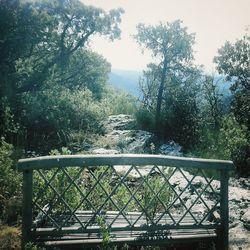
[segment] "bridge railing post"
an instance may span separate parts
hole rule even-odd
[[[228,170],[221,170],[220,173],[220,186],[221,184],[220,193],[220,199],[221,197],[220,206],[221,228],[220,230],[219,245],[221,250],[228,250],[229,244],[229,207],[228,200],[229,202],[228,195],[228,185],[229,175]]]
[[[22,249],[25,249],[25,244],[32,240],[31,236],[32,218],[32,201],[33,181],[33,170],[24,170],[23,173],[23,201],[22,220]]]

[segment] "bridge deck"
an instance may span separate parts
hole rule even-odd
[[[180,225],[172,225],[172,220],[169,215],[164,215],[156,225],[148,225],[147,219],[139,212],[132,212],[126,213],[126,219],[116,211],[109,211],[104,214],[101,217],[105,225],[110,225],[114,221],[115,221],[107,230],[109,233],[109,243],[122,244],[144,245],[148,243],[153,244],[162,244],[167,245],[176,242],[208,240],[214,239],[217,237],[216,230],[216,225],[212,222],[207,221],[200,225],[195,225],[192,216],[186,216]],[[42,243],[47,246],[64,246],[64,247],[72,245],[95,245],[102,244],[102,231],[96,221],[86,228],[82,228],[79,223],[74,220],[68,222],[67,227],[64,227],[59,230],[48,225],[43,225],[43,227],[34,229],[32,233],[39,243]],[[90,211],[81,211],[76,214],[79,220],[84,224],[88,223],[90,219],[93,219],[94,213]],[[177,222],[181,217],[181,215],[175,214],[174,218]],[[56,220],[60,219],[54,216],[55,221]],[[59,218],[62,219],[62,214]]]

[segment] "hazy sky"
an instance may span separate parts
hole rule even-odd
[[[115,8],[122,7],[125,11],[122,20],[121,28],[122,32],[121,39],[112,43],[100,38],[94,38],[92,48],[101,54],[111,63],[113,68],[137,70],[144,69],[152,59],[148,54],[142,54],[139,47],[130,35],[136,34],[136,25],[140,22],[153,25],[159,23],[159,21],[167,21],[171,22],[177,19],[183,20],[183,25],[188,27],[188,32],[196,34],[195,57],[197,64],[203,64],[207,71],[214,71],[215,67],[213,63],[213,58],[216,54],[218,49],[224,44],[226,40],[233,42],[238,38],[240,39],[246,32],[246,28],[250,26],[250,0],[81,0],[86,4],[93,5],[108,10]]]

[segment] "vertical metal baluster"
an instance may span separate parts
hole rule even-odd
[[[220,248],[218,249],[224,250],[228,250],[228,242],[229,224],[228,226],[229,221],[228,196],[228,178],[229,178],[227,170],[221,170],[220,174],[220,186],[221,184],[220,191],[221,198],[220,207],[221,225],[221,229],[219,238],[219,242]]]
[[[32,240],[31,232],[32,222],[32,199],[33,179],[33,170],[24,170],[23,173],[23,202],[22,221],[22,249],[25,249],[25,244]]]

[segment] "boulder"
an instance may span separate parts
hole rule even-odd
[[[135,120],[131,115],[119,114],[120,115],[115,115],[109,116],[107,121],[104,124],[104,126],[109,133],[109,131],[118,130],[131,130],[136,128],[136,124]]]
[[[168,155],[173,156],[183,156],[182,149],[182,148],[179,144],[174,142],[175,141],[170,141],[166,144],[164,144],[159,147],[159,150],[160,154]]]

